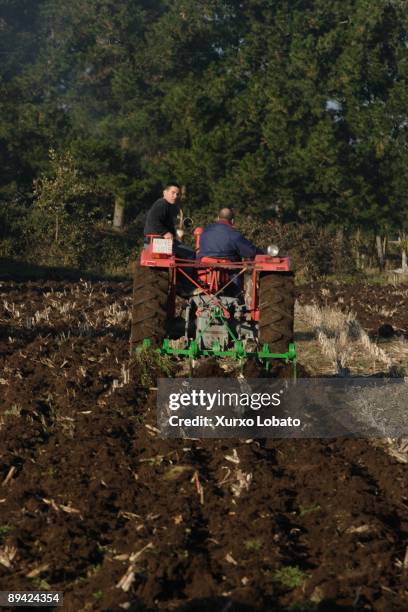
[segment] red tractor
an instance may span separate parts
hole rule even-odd
[[[268,255],[256,255],[254,259],[236,262],[218,258],[204,258],[195,261],[180,259],[174,255],[173,240],[151,235],[141,254],[134,277],[131,341],[132,349],[151,346],[164,354],[185,356],[192,360],[201,356],[234,357],[244,362],[249,358],[256,358],[268,368],[271,360],[280,359],[293,363],[295,372],[296,354],[293,341],[294,305],[294,279],[288,257],[279,257],[277,247],[268,247]],[[202,227],[194,231],[198,251]]]

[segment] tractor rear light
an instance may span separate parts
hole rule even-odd
[[[152,255],[159,257],[164,256],[171,256],[173,252],[173,238],[153,238],[152,243]]]

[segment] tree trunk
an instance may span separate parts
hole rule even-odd
[[[377,254],[380,270],[383,271],[385,266],[385,261],[384,250],[383,241],[381,240],[381,236],[377,235],[376,238],[376,242]]]
[[[361,267],[360,252],[359,250],[361,238],[360,233],[360,229],[358,228],[354,236],[354,241],[355,261],[356,268],[358,271]]]
[[[402,251],[402,258],[401,263],[402,271],[407,274],[408,270],[407,253],[406,249],[403,248]]]
[[[360,254],[358,246],[357,246],[355,250],[355,260],[356,270],[358,270],[362,269],[362,266],[360,260]]]
[[[119,230],[123,228],[124,218],[124,208],[125,206],[124,197],[118,194],[115,198],[114,208],[113,225],[113,229]]]

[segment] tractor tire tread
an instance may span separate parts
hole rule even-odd
[[[150,339],[153,347],[160,346],[165,336],[167,313],[167,308],[169,284],[169,273],[167,269],[153,268],[138,265],[135,270],[133,285],[132,315],[131,322],[131,338],[130,340],[131,350],[142,343],[144,339]]]
[[[259,281],[259,302],[260,306],[259,329],[259,341],[261,346],[267,343],[271,352],[283,353],[288,351],[289,345],[293,340],[294,330],[294,304],[295,300],[294,291],[294,280],[293,273],[274,273],[261,273]]]

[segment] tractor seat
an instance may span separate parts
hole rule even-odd
[[[203,265],[208,264],[212,266],[216,266],[216,264],[227,264],[232,262],[232,260],[227,258],[217,257],[211,257],[205,256],[199,259],[201,265]]]
[[[209,287],[210,291],[217,292],[221,287],[229,282],[230,277],[228,269],[223,267],[217,267],[217,264],[226,264],[231,263],[230,259],[218,257],[202,257],[199,261],[199,265],[200,267],[197,272],[198,281]]]

